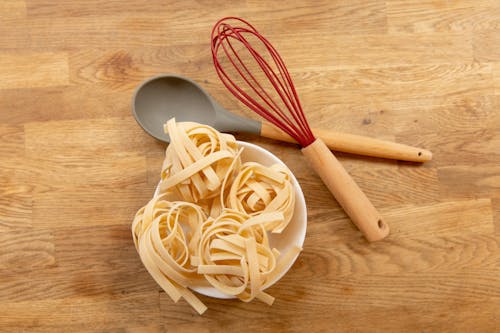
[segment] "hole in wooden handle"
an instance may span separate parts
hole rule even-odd
[[[383,221],[380,219],[379,219],[377,223],[379,228],[382,229],[384,229],[385,225]]]

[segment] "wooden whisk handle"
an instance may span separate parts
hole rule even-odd
[[[323,181],[327,187],[346,212],[353,222],[364,235],[368,241],[374,241],[381,240],[389,234],[389,227],[384,221],[379,213],[356,183],[321,139],[317,139],[311,144],[301,150],[313,168]]]

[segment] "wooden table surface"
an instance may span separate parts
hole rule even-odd
[[[494,0],[422,1],[347,0],[298,2],[238,1],[99,1],[1,0],[0,5],[0,332],[320,332],[499,332],[500,321],[500,1]],[[143,133],[130,114],[132,90],[145,78],[160,73],[178,73],[195,79],[229,110],[254,117],[230,96],[215,75],[209,51],[209,32],[216,19],[233,14],[250,19],[275,45],[282,54],[294,78],[310,123],[317,127],[376,137],[432,149],[435,159],[423,165],[339,154],[342,162],[389,222],[393,232],[385,241],[369,244],[364,240],[295,147],[249,136],[238,136],[269,149],[287,163],[302,184],[308,207],[308,230],[303,252],[290,272],[268,291],[278,299],[273,306],[201,297],[210,309],[200,318],[183,300],[175,305],[146,272],[135,251],[129,229],[135,211],[148,201],[158,180],[165,146]]]

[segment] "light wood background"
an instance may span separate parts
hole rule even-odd
[[[499,0],[411,1],[351,0],[297,2],[241,1],[185,1],[117,0],[97,1],[1,0],[0,5],[0,331],[5,332],[366,332],[496,332],[500,331],[500,6]],[[434,152],[434,161],[421,165],[345,155],[339,157],[392,227],[390,238],[369,245],[355,229],[316,175],[310,169],[296,147],[247,136],[240,138],[260,144],[282,158],[298,178],[304,190],[309,211],[308,232],[302,255],[287,276],[269,290],[277,299],[272,308],[256,302],[250,304],[201,298],[210,308],[201,318],[185,303],[173,304],[147,273],[136,255],[129,229],[135,211],[149,199],[157,182],[165,146],[146,135],[130,115],[132,89],[147,77],[160,73],[179,73],[197,80],[227,109],[254,117],[228,95],[214,73],[209,52],[209,31],[217,19],[227,15],[243,16],[255,24],[280,50],[294,78],[311,125],[318,127],[373,136],[428,148]]]

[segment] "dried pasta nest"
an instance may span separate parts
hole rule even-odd
[[[189,279],[196,278],[196,267],[191,264],[191,256],[196,253],[200,237],[201,225],[207,220],[206,216],[200,207],[194,204],[186,202],[172,202],[164,200],[164,196],[160,195],[151,199],[148,204],[138,211],[132,225],[133,237],[136,248],[140,249],[141,258],[165,271],[178,285],[187,286]]]
[[[202,226],[202,234],[199,244],[198,256],[196,260],[198,267],[198,273],[203,274],[209,283],[218,290],[228,295],[234,295],[244,302],[248,302],[256,298],[270,305],[274,302],[274,298],[263,291],[283,270],[285,266],[297,253],[298,249],[294,249],[286,254],[287,257],[278,263],[279,251],[270,247],[266,226],[284,219],[281,212],[266,213],[253,217],[237,211],[225,209],[219,218],[207,220]]]
[[[165,158],[162,169],[160,189],[161,193],[170,192],[181,199],[190,202],[197,203],[201,200],[209,199],[219,195],[224,178],[241,164],[236,140],[232,135],[221,133],[211,127],[192,122],[175,123],[175,119],[170,119],[165,126],[165,131],[170,137],[170,143],[166,150]]]
[[[267,167],[255,162],[245,162],[238,171],[236,176],[224,201],[226,207],[254,216],[266,212],[282,212],[284,216],[283,221],[277,222],[273,225],[266,226],[274,232],[281,232],[287,225],[292,217],[295,204],[295,193],[291,183],[289,171],[286,167],[277,164]]]

